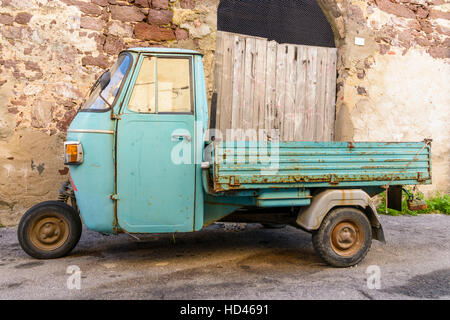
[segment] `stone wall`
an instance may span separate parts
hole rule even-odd
[[[208,90],[212,90],[212,77],[218,0],[137,0],[131,1],[109,0],[0,0],[0,223],[4,225],[15,225],[25,210],[37,202],[56,198],[60,183],[68,178],[68,168],[63,165],[63,143],[66,130],[93,82],[116,58],[118,53],[124,48],[138,46],[156,46],[179,47],[197,50],[205,54],[205,61]]]
[[[67,128],[93,82],[114,60],[120,49],[136,46],[162,46],[195,49],[205,54],[204,60],[209,95],[212,89],[217,10],[218,0],[0,0],[0,224],[14,225],[26,209],[40,201],[56,198],[60,183],[67,179],[68,169],[63,165],[62,146]],[[337,138],[344,140],[399,141],[433,138],[433,186],[427,190],[449,191],[449,129],[450,125],[449,64],[450,5],[442,0],[414,0],[338,1],[318,0],[335,32],[339,53],[337,111]],[[355,37],[365,38],[364,46],[354,45]]]
[[[328,18],[335,33],[338,50],[338,67],[336,133],[336,140],[373,141],[419,141],[425,138],[432,138],[433,185],[419,188],[429,195],[438,190],[449,193],[450,187],[450,69],[450,4],[449,0],[378,0],[372,1],[318,0]],[[364,38],[364,46],[355,44],[355,38]]]

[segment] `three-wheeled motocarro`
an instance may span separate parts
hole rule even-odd
[[[327,142],[227,141],[221,138],[211,142],[206,139],[208,111],[202,56],[195,51],[159,48],[135,48],[122,52],[113,66],[99,78],[68,129],[64,149],[65,163],[70,169],[70,180],[61,187],[59,200],[39,203],[25,213],[18,228],[18,239],[24,251],[35,258],[48,259],[61,257],[69,253],[80,239],[83,224],[90,229],[109,234],[127,233],[131,234],[195,232],[217,221],[240,222],[255,222],[267,225],[289,225],[310,232],[316,252],[330,265],[340,267],[351,266],[361,261],[366,255],[373,239],[384,241],[383,230],[371,197],[388,189],[390,206],[401,201],[402,185],[431,184],[431,141],[413,142]]]

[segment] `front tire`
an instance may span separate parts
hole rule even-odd
[[[319,229],[313,233],[312,238],[313,245],[316,251],[321,258],[330,265],[336,267],[347,267],[355,265],[364,259],[370,248],[372,240],[372,232],[370,223],[367,217],[362,211],[355,208],[346,207],[335,209],[329,212],[323,221]]]
[[[18,232],[18,240],[23,250],[29,255],[38,259],[53,259],[62,257],[68,254],[76,245],[81,237],[82,227],[81,219],[75,210],[70,206],[65,203],[57,201],[47,201],[38,204],[29,209],[24,215],[19,223]]]

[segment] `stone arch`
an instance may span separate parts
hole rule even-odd
[[[336,66],[337,70],[336,106],[335,135],[334,133],[335,140],[353,140],[353,125],[350,116],[349,108],[343,102],[344,96],[343,77],[345,77],[344,73],[345,69],[345,54],[344,54],[346,31],[345,26],[344,11],[341,7],[345,4],[343,0],[316,0],[324,13],[332,29],[334,34],[338,57]],[[341,6],[337,3],[340,2]]]

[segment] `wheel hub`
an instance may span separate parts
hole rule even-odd
[[[64,244],[67,239],[69,235],[69,227],[67,222],[63,218],[56,216],[48,216],[40,218],[34,221],[30,230],[30,239],[35,246],[40,249],[46,251],[54,250],[60,247]]]
[[[350,256],[354,254],[362,247],[364,235],[363,236],[362,228],[356,223],[352,221],[344,221],[339,223],[334,227],[330,237],[332,249],[338,254],[342,256]]]

